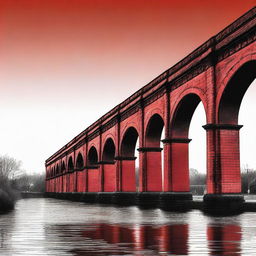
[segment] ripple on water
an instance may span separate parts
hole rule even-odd
[[[200,211],[193,211],[186,213],[175,213],[165,212],[159,209],[149,210],[141,210],[136,207],[119,207],[92,205],[61,200],[41,198],[37,199],[25,199],[18,201],[14,211],[0,216],[0,253],[5,256],[14,255],[54,255],[59,256],[74,255],[78,256],[87,255],[202,255],[255,255],[256,251],[255,239],[256,235],[256,219],[254,213],[246,213],[233,217],[217,218],[204,216]]]

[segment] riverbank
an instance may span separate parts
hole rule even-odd
[[[15,205],[16,197],[13,193],[9,193],[1,189],[0,190],[0,213],[9,212],[7,211],[13,210]]]
[[[42,198],[46,197],[45,193],[41,192],[22,192],[21,191],[20,196],[22,199],[29,198]]]
[[[13,210],[15,206],[16,201],[20,199],[31,198],[43,198],[46,196],[45,193],[39,192],[25,192],[11,191],[7,192],[1,189],[0,190],[0,214],[3,213]]]

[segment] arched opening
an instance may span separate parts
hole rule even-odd
[[[60,178],[58,177],[59,175],[59,170],[60,172],[59,167],[59,166],[58,163],[55,167],[55,174],[56,178],[54,182],[55,182],[54,187],[55,187],[54,190],[55,192],[59,192],[59,182]]]
[[[254,94],[254,98],[251,102],[250,106],[247,107],[246,112],[243,119],[240,119],[240,107],[247,90],[253,94],[255,89],[249,86],[255,83],[256,75],[256,60],[250,61],[242,65],[235,73],[227,84],[221,97],[218,110],[218,119],[219,123],[218,132],[218,153],[220,156],[218,160],[218,173],[220,173],[218,177],[218,184],[217,189],[222,193],[241,193],[241,178],[240,155],[240,129],[242,126],[238,124],[238,120],[243,121],[243,125],[249,124],[253,121],[252,128],[254,131],[255,127],[255,121],[254,117],[255,113],[255,106],[254,102],[256,93]],[[253,141],[253,136],[250,136],[246,127],[241,130],[241,139],[246,139],[241,141],[241,145],[245,145],[244,154],[241,152],[245,159],[249,158],[249,152],[254,152],[254,147],[255,141],[250,147],[250,142]],[[256,134],[253,130],[251,134]],[[249,185],[249,180],[247,180],[248,185]],[[244,142],[248,140],[246,144]]]
[[[171,186],[173,191],[180,192],[190,192],[189,163],[190,162],[189,158],[189,142],[192,140],[189,137],[191,120],[197,108],[201,101],[200,97],[197,95],[192,93],[183,97],[177,106],[174,113],[173,118],[171,122],[171,138],[170,142],[171,162]],[[200,135],[200,129],[203,131],[202,127],[196,126],[197,131],[194,138],[197,140],[197,135],[202,136],[202,132]],[[205,117],[205,113],[202,103],[201,106],[201,114]],[[192,152],[193,158],[199,159],[200,155],[195,156]],[[204,162],[205,168],[206,170],[206,162]],[[205,134],[203,137],[206,142]],[[205,152],[205,148],[201,150]],[[200,147],[203,147],[203,143]]]
[[[128,131],[126,131],[121,144],[121,155],[124,157],[135,157],[135,146],[138,138],[138,134],[137,130],[133,127],[131,127],[126,130]]]
[[[76,171],[80,171],[75,173],[75,191],[77,192],[81,192],[85,191],[86,184],[85,183],[85,179],[86,179],[84,175],[85,174],[83,170],[84,168],[84,162],[83,157],[81,153],[79,153],[76,159]]]
[[[99,190],[99,172],[98,167],[99,162],[98,155],[96,148],[93,146],[91,146],[88,153],[87,160],[87,180],[88,192],[98,192]]]
[[[68,164],[68,171],[73,171],[74,170],[74,166],[72,157],[69,157]]]
[[[103,162],[114,162],[115,152],[115,146],[113,140],[110,138],[109,137],[105,143],[103,150],[103,154],[102,159]]]
[[[117,183],[116,182],[117,175],[116,174],[116,167],[114,159],[115,157],[115,146],[113,140],[110,138],[109,137],[105,143],[103,150],[102,161],[103,166],[102,171],[103,191],[108,192],[112,192],[116,190]]]
[[[64,173],[65,173],[66,169],[65,163],[66,162],[62,161],[61,172]]]
[[[83,169],[84,165],[84,161],[81,153],[79,153],[76,161],[76,168],[80,170]]]
[[[164,122],[161,116],[157,114],[155,114],[150,118],[146,131],[146,139],[145,141],[146,147],[160,147],[160,143],[161,135],[163,130],[164,124]]]
[[[141,149],[146,159],[146,180],[144,186],[146,187],[146,191],[162,191],[163,187],[163,163],[162,159],[163,159],[161,144],[161,138],[163,133],[164,123],[162,117],[158,114],[154,114],[150,119],[147,126],[146,130],[145,139],[145,148]]]
[[[93,146],[92,146],[89,151],[88,156],[88,165],[91,166],[96,165],[98,162],[98,154],[96,148]]]
[[[207,123],[206,119],[204,107],[201,101],[198,106],[197,106],[193,115],[191,121],[189,128],[189,138],[193,139],[189,144],[189,168],[190,186],[190,190],[193,195],[202,195],[205,193],[206,189],[207,161],[206,163],[207,152],[206,137],[205,130],[201,128]],[[200,156],[200,160],[198,160],[199,158]]]
[[[172,138],[183,138],[187,139],[188,137],[190,123],[195,110],[200,102],[201,101],[199,97],[195,94],[188,94],[179,103],[175,112],[173,120],[171,124],[171,132]]]
[[[74,166],[72,157],[70,155],[68,162],[68,172],[69,172],[66,178],[66,191],[69,192],[73,192],[74,190],[74,184],[73,173],[72,173],[74,170]]]
[[[256,135],[255,131],[256,123],[256,118],[254,118],[256,115],[255,99],[256,97],[256,78],[250,86],[246,92],[243,98],[240,108],[239,112],[238,123],[244,125],[240,132],[240,159],[241,173],[242,193],[256,193],[256,166],[255,149],[254,151],[256,140]]]
[[[137,191],[138,189],[139,183],[138,185],[139,180],[138,176],[139,174],[136,170],[135,162],[136,160],[135,151],[136,153],[136,144],[138,148],[137,140],[138,142],[138,134],[137,130],[133,127],[131,127],[126,130],[121,143],[121,169],[122,173],[121,177],[122,191]]]

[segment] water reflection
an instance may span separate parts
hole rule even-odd
[[[151,226],[147,225],[138,226],[140,225],[127,226],[106,224],[102,223],[103,224],[89,225],[83,226],[83,231],[79,234],[84,237],[87,242],[93,240],[94,244],[100,243],[103,244],[108,244],[108,250],[101,252],[96,247],[94,251],[90,245],[86,248],[71,250],[78,255],[90,255],[90,253],[99,255],[100,252],[103,255],[107,253],[111,255],[120,254],[146,255],[155,255],[159,253],[165,253],[180,255],[188,255],[188,224],[176,225]]]
[[[141,210],[135,207],[105,207],[51,199],[28,199],[19,201],[15,211],[0,216],[0,254],[5,256],[20,255],[74,256],[91,255],[204,255],[255,255],[256,247],[254,242],[256,237],[256,219],[254,213],[245,213],[239,216],[222,218],[211,218],[204,215],[199,211],[193,211],[186,213],[172,213],[159,210]]]
[[[241,255],[241,237],[242,239],[241,231],[241,227],[237,225],[222,225],[210,224],[207,229],[207,236],[210,254],[211,255],[226,255],[230,256],[237,255]]]

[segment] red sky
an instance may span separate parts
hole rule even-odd
[[[60,147],[102,115],[165,70],[184,57],[201,44],[251,8],[256,5],[256,0],[113,0],[5,0],[0,2],[0,86],[1,90],[0,99],[0,107],[6,122],[12,126],[6,125],[4,131],[11,132],[10,136],[2,136],[1,140],[8,138],[0,150],[23,160],[25,167],[33,148],[40,148],[42,159],[35,155],[36,162],[32,165],[28,164],[30,169],[40,169],[44,160]],[[24,143],[29,145],[24,152]],[[40,133],[43,139],[37,138]]]
[[[142,86],[157,75],[174,64],[191,51],[234,20],[255,5],[256,0],[144,0],[6,0],[1,2],[1,28],[2,32],[0,50],[2,62],[1,69],[8,78],[20,76],[22,80],[32,79],[35,75],[46,80],[45,76],[60,79],[74,81],[84,76],[93,80],[100,74],[107,80],[113,80],[113,76],[121,80],[130,78],[132,83],[130,93]],[[56,83],[50,89],[50,96],[46,84],[40,85],[32,85],[27,84],[21,89],[27,91],[29,97],[41,90],[42,96],[47,96],[52,100],[59,95],[68,97],[73,89],[66,88],[60,92],[65,86],[70,87],[69,84]],[[105,86],[114,90],[122,85],[108,82]],[[83,90],[84,84],[80,83],[77,88]]]

